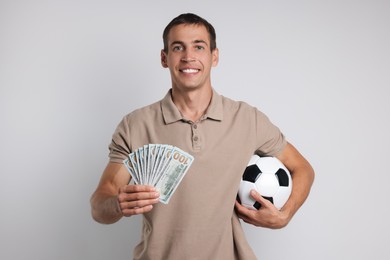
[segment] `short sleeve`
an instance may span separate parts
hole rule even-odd
[[[268,156],[276,156],[283,150],[287,143],[285,136],[283,134],[278,127],[273,124],[265,114],[256,109],[256,131],[258,143],[258,147],[256,151],[259,155]]]
[[[112,141],[109,145],[109,156],[110,162],[122,163],[124,159],[126,159],[129,153],[130,154],[131,153],[130,144],[130,135],[128,118],[124,117],[120,123],[118,125],[112,137]]]

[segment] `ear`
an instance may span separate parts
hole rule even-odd
[[[213,50],[212,53],[212,66],[215,67],[218,65],[219,59],[219,49],[217,48]]]
[[[161,57],[161,63],[163,67],[164,68],[168,68],[167,61],[167,57],[166,57],[167,55],[164,50],[161,50],[161,55],[160,53]]]

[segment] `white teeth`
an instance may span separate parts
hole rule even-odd
[[[183,69],[182,72],[187,73],[195,73],[199,71],[200,70],[194,69]]]

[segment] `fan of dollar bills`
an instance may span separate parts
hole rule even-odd
[[[183,151],[179,148],[171,145],[163,144],[148,144],[141,147],[131,153],[123,162],[134,180],[135,184],[150,185],[155,187],[160,193],[160,201],[165,204],[167,204],[173,194],[194,160],[193,156]]]

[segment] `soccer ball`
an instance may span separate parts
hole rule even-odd
[[[261,205],[251,197],[250,192],[253,188],[258,191],[262,197],[272,202],[276,208],[281,209],[289,198],[292,188],[292,181],[290,173],[286,167],[275,157],[261,157],[257,155],[253,155],[250,160],[243,174],[238,193],[241,204],[246,207],[252,209],[259,209]]]

